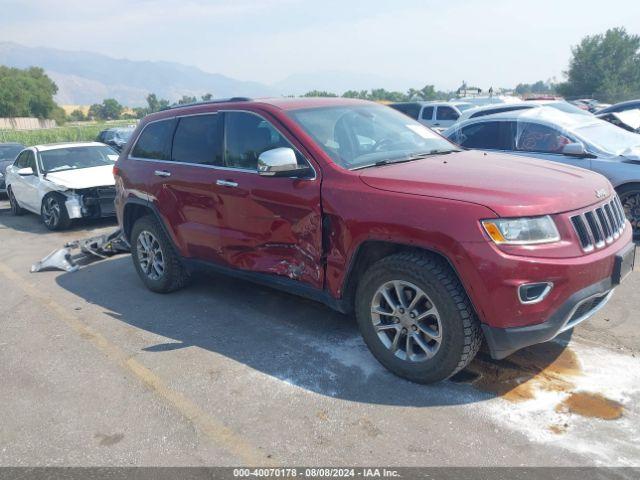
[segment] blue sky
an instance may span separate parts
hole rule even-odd
[[[294,74],[341,72],[370,75],[383,79],[387,88],[419,87],[428,83],[442,89],[456,88],[462,80],[481,86],[512,86],[519,82],[562,77],[573,45],[586,35],[601,32],[613,26],[624,26],[631,32],[640,34],[640,0],[575,1],[441,0],[354,1],[344,0],[238,0],[232,1],[172,0],[0,0],[0,39],[30,45],[99,52],[120,58],[175,61],[241,79],[272,83]]]

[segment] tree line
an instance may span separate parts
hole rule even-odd
[[[519,83],[513,91],[518,95],[537,94],[556,94],[569,98],[589,97],[612,103],[640,96],[640,36],[628,33],[624,28],[611,28],[604,33],[585,37],[579,44],[573,47],[565,81],[558,83],[541,80],[531,84]],[[80,110],[75,110],[68,115],[53,101],[58,88],[40,67],[21,69],[0,66],[0,117],[31,117],[55,119],[60,125],[66,121],[134,119],[174,106],[211,100],[213,95],[208,93],[199,97],[185,95],[175,103],[151,93],[146,98],[146,106],[127,109],[112,97],[92,105],[86,114]],[[405,92],[387,90],[383,88],[368,90],[349,90],[342,93],[340,97],[393,102],[416,100],[446,100],[469,88],[464,82],[457,91],[439,91],[431,84],[419,89],[410,88]],[[304,97],[338,97],[335,92],[313,90],[306,93]]]

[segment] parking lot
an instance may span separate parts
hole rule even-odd
[[[0,355],[1,403],[0,465],[316,465],[461,466],[640,465],[640,336],[638,329],[640,274],[632,274],[600,313],[554,343],[533,347],[497,363],[482,352],[468,369],[451,380],[431,387],[406,382],[383,369],[366,349],[353,320],[319,304],[245,282],[214,275],[199,275],[190,287],[170,295],[153,294],[142,285],[127,254],[93,263],[74,273],[54,272],[29,273],[29,266],[68,241],[113,230],[114,221],[83,222],[62,233],[48,232],[35,215],[13,217],[5,200],[0,200]]]

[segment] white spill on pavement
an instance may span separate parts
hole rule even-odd
[[[640,359],[603,348],[594,348],[573,341],[569,347],[575,353],[582,371],[565,379],[573,386],[563,391],[546,390],[543,384],[536,384],[535,379],[531,379],[533,399],[514,402],[498,397],[484,403],[484,409],[492,419],[502,427],[518,431],[528,437],[531,441],[552,445],[589,457],[597,464],[611,466],[640,466],[640,412],[637,404],[640,399]],[[594,416],[586,416],[566,411],[562,404],[574,393],[596,394],[623,406],[620,418],[607,420]]]

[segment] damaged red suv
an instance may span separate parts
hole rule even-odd
[[[615,288],[633,268],[635,251],[630,227],[613,188],[603,176],[586,170],[519,157],[462,150],[417,122],[388,107],[364,101],[341,99],[280,99],[255,101],[237,98],[173,108],[144,118],[115,166],[118,220],[132,247],[132,260],[143,283],[154,292],[169,292],[185,286],[193,269],[203,266],[320,301],[344,313],[354,312],[362,334],[373,355],[390,370],[413,381],[427,383],[444,379],[467,366],[484,340],[494,358],[503,358],[521,348],[549,340],[586,319],[606,303]]]

